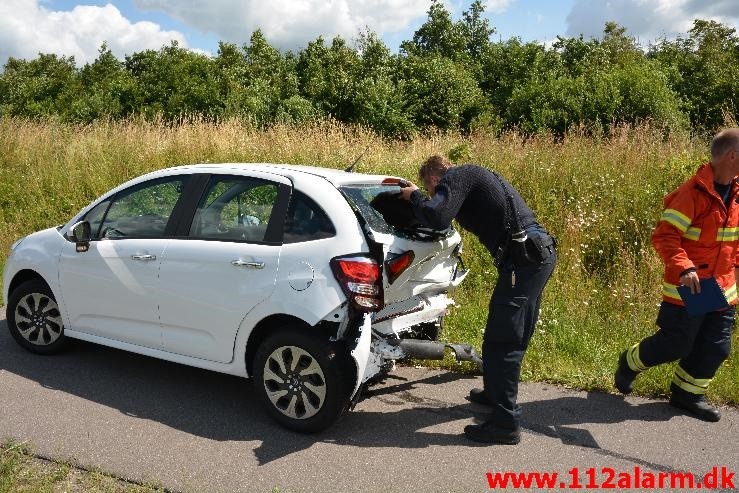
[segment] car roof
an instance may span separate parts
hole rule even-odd
[[[272,163],[209,163],[180,166],[160,170],[151,174],[169,174],[176,171],[187,171],[193,173],[225,173],[242,170],[251,170],[269,172],[288,177],[298,174],[310,175],[323,178],[336,186],[355,184],[377,184],[390,177],[389,175],[379,175],[349,172],[337,169],[312,166]]]

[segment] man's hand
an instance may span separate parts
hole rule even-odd
[[[401,188],[400,190],[402,198],[407,201],[410,201],[410,197],[412,193],[416,190],[418,190],[417,186],[411,182],[407,182],[407,186]]]
[[[695,271],[690,271],[680,276],[680,280],[681,284],[690,287],[691,294],[697,294],[701,292],[699,277]]]

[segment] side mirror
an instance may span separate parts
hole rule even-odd
[[[85,252],[89,250],[89,245],[91,238],[91,229],[90,225],[88,221],[81,221],[72,226],[72,232],[76,245],[76,252]]]

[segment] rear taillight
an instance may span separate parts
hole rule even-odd
[[[352,305],[357,309],[364,312],[370,312],[377,311],[383,307],[380,266],[377,262],[370,258],[362,256],[351,256],[349,257],[337,257],[331,260],[331,267],[336,278]]]
[[[413,251],[406,251],[404,253],[385,262],[386,270],[388,278],[388,281],[391,285],[413,262],[415,255]]]

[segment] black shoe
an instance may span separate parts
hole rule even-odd
[[[464,429],[464,433],[467,438],[473,441],[481,443],[514,445],[520,443],[520,429],[510,429],[498,427],[489,420],[479,425],[467,425]]]
[[[627,352],[625,351],[619,356],[618,367],[614,376],[614,383],[617,390],[623,394],[630,394],[633,389],[634,382],[638,373],[633,371],[628,365],[626,357]]]
[[[701,420],[709,422],[718,422],[721,416],[720,412],[715,408],[711,406],[702,398],[694,401],[682,399],[673,394],[670,399],[669,404],[672,406],[688,412],[695,417]]]
[[[490,401],[488,400],[487,396],[484,391],[484,389],[477,388],[473,388],[470,392],[468,397],[471,402],[484,405],[490,405]]]

